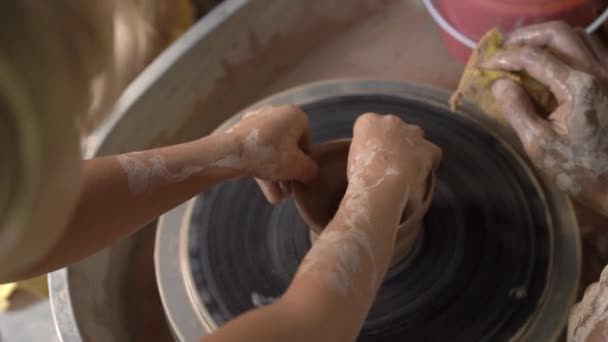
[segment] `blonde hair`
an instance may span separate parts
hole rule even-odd
[[[0,197],[0,271],[3,276],[30,266],[46,254],[61,236],[77,200],[80,184],[80,127],[90,130],[102,119],[124,87],[173,37],[168,37],[162,22],[175,17],[162,12],[171,9],[171,0],[58,0],[52,1],[20,0],[3,2],[0,14],[0,145],[0,186],[4,192]],[[42,230],[44,237],[36,236]]]
[[[192,23],[194,10],[189,0],[134,0],[120,1],[116,0],[112,19],[113,29],[113,47],[112,66],[94,80],[93,87],[93,100],[88,112],[88,118],[83,124],[84,132],[92,130],[110,109],[115,100],[122,91],[142,69],[170,43],[184,29]]]

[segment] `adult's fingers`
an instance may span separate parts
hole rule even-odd
[[[542,137],[552,133],[550,124],[536,113],[533,104],[525,91],[519,84],[512,80],[507,78],[502,78],[495,81],[492,86],[492,91],[495,98],[501,109],[502,114],[517,133],[522,143],[525,147],[532,146]]]
[[[569,89],[568,78],[574,70],[569,66],[547,51],[542,49],[529,46],[518,46],[497,53],[482,64],[482,68],[509,71],[525,71],[540,82],[549,87],[560,104],[567,102],[570,98],[571,89]]]
[[[597,62],[592,52],[587,46],[575,29],[563,22],[559,21],[551,22],[528,26],[517,30],[510,34],[505,41],[505,46],[526,45],[548,49],[551,53],[561,59],[570,66],[578,70],[593,73],[597,67]]]
[[[258,179],[255,179],[266,198],[270,203],[275,204],[279,203],[285,196],[280,186],[275,182]]]

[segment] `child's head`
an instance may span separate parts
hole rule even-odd
[[[158,48],[153,45],[156,40],[153,19],[158,17],[157,4],[168,2],[163,0],[114,0],[92,1],[58,0],[52,1],[21,0],[4,2],[0,14],[0,190],[0,267],[3,275],[9,275],[12,270],[22,270],[45,255],[63,232],[77,201],[81,178],[80,133],[84,124],[90,129],[111,107],[119,93],[136,72],[152,57],[150,51]]]

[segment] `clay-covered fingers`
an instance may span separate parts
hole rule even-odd
[[[380,136],[384,134],[405,134],[419,137],[423,137],[424,133],[420,127],[408,124],[400,118],[398,116],[390,114],[384,115],[368,112],[359,116],[355,122],[353,129],[353,133],[355,137],[362,136],[368,137],[369,136],[373,137]]]
[[[567,337],[567,341],[584,341],[588,342],[603,341],[607,341],[604,333],[608,328],[608,322],[605,318],[608,314],[608,308],[605,304],[608,299],[608,267],[605,267],[601,273],[599,281],[590,285],[585,291],[583,297],[579,303],[575,304],[570,312],[570,316],[568,322]]]
[[[297,107],[292,105],[287,107],[286,110],[299,112],[297,116],[293,118],[293,121],[289,127],[290,135],[293,140],[287,140],[284,153],[282,157],[285,170],[285,176],[281,181],[287,181],[296,180],[304,183],[308,183],[315,179],[318,173],[318,167],[312,158],[308,154],[311,150],[311,133],[310,124],[307,115]],[[284,193],[289,194],[290,188],[285,182],[282,187]]]
[[[534,106],[525,90],[516,82],[507,78],[502,78],[495,81],[492,86],[492,91],[495,98],[501,109],[503,115],[518,135],[525,148],[530,152],[536,143],[541,139],[552,133],[550,124],[536,113]]]
[[[307,115],[294,105],[285,105],[281,106],[265,106],[249,112],[244,115],[239,122],[225,133],[233,138],[243,165],[250,175],[263,180],[275,182],[282,181],[294,181],[309,182],[316,177],[318,170],[317,164],[306,154],[310,147],[310,128]],[[274,198],[286,192],[284,185],[282,190],[280,185],[268,183],[265,187],[265,193]]]
[[[564,22],[558,21],[551,22],[528,26],[515,31],[508,36],[505,42],[505,46],[510,47],[520,45],[526,45],[541,48],[545,48],[570,66],[578,70],[588,72],[596,72],[600,67],[593,53],[582,39],[579,33],[573,28]]]
[[[299,125],[299,129],[296,133],[295,149],[293,151],[293,156],[289,159],[288,163],[290,163],[295,170],[294,176],[291,178],[304,183],[309,183],[315,179],[319,170],[317,163],[309,156],[312,148],[310,123],[306,117],[303,123]],[[292,188],[286,183],[282,183],[284,191],[289,194]]]
[[[398,117],[393,115],[380,115],[373,113],[367,113],[358,117],[353,130],[354,134],[349,155],[349,174],[366,162],[368,170],[376,170],[380,175],[387,170],[409,175],[403,178],[414,177],[409,179],[417,182],[419,177],[425,177],[437,164],[441,156],[441,150],[436,146],[424,138],[424,133],[420,127],[408,124]],[[374,163],[369,162],[371,155],[375,157]]]
[[[603,139],[607,124],[604,118],[608,112],[608,94],[605,68],[598,60],[598,56],[605,53],[599,42],[562,24],[552,23],[525,28],[514,33],[508,38],[505,49],[497,53],[482,64],[482,68],[527,74],[549,87],[559,104],[546,121],[538,116],[528,95],[519,84],[512,80],[502,79],[495,81],[492,86],[493,95],[505,117],[518,134],[527,152],[540,170],[553,180],[558,188],[565,191],[580,201],[606,214],[606,196],[600,176],[606,174],[605,161],[608,154],[608,140]]]
[[[524,71],[545,85],[549,87],[560,104],[569,101],[571,91],[569,81],[569,77],[575,70],[549,52],[540,48],[529,46],[518,46],[497,53],[482,64],[482,68],[507,71]]]
[[[249,162],[249,168],[268,201],[274,204],[278,203],[292,193],[288,182],[297,181],[307,183],[315,179],[318,173],[318,167],[307,153],[310,149],[311,141],[311,133],[307,115],[294,105],[275,106],[266,106],[244,115],[239,128],[232,133],[242,137],[240,145],[248,148],[246,158]]]

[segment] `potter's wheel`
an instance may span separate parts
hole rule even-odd
[[[415,96],[407,91],[409,86],[390,82],[343,81],[309,86],[278,95],[269,101],[273,103],[300,103],[310,119],[314,143],[351,136],[353,123],[357,116],[366,112],[391,113],[423,128],[428,139],[443,148],[444,156],[438,172],[434,199],[425,221],[425,230],[412,255],[389,271],[360,335],[359,341],[438,340],[469,341],[541,338],[548,340],[558,335],[576,290],[579,247],[577,243],[576,228],[568,202],[542,185],[516,153],[498,138],[467,117],[451,113],[434,101],[433,92]],[[244,179],[218,185],[193,200],[185,207],[162,220],[157,243],[157,265],[164,302],[177,334],[184,337],[185,318],[181,323],[175,308],[180,300],[189,303],[202,329],[211,330],[269,298],[279,296],[287,287],[300,261],[310,247],[308,228],[299,217],[292,199],[273,207],[267,203],[253,180]],[[179,298],[175,291],[164,291],[169,288],[165,258],[181,259],[178,266],[185,274],[183,287],[189,299]],[[174,224],[181,224],[179,252],[163,253],[164,230]]]

